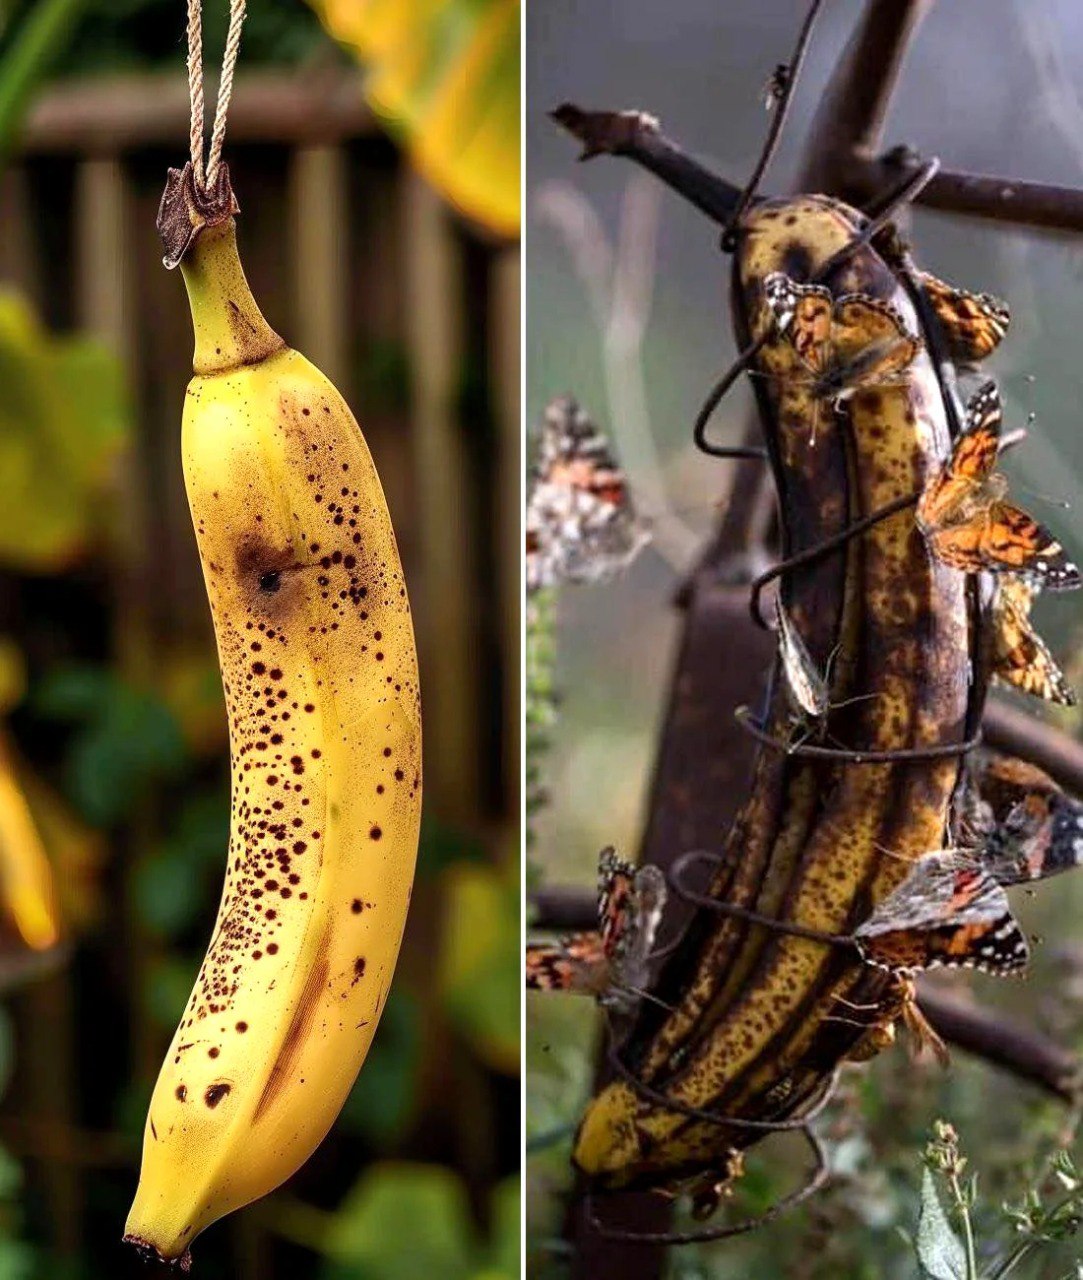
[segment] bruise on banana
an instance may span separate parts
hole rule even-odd
[[[683,943],[666,964],[654,992],[675,1011],[645,1001],[622,1054],[629,1067],[650,1086],[686,1105],[745,1119],[777,1120],[800,1114],[847,1052],[868,1055],[887,1039],[882,1030],[899,1013],[898,992],[884,972],[862,965],[854,952],[764,929],[700,908]],[[908,509],[786,579],[785,603],[822,672],[832,654],[833,701],[863,697],[827,718],[830,737],[853,748],[880,751],[965,741],[980,715],[985,683],[976,586],[931,557]],[[763,748],[755,759],[749,799],[723,846],[724,859],[708,890],[718,899],[829,934],[848,934],[905,875],[908,861],[942,845],[963,761],[954,757],[934,761],[864,765],[796,757]],[[798,553],[923,484],[949,450],[949,420],[928,350],[918,354],[903,385],[857,391],[841,411],[820,405],[813,443],[810,397],[788,341],[771,331],[752,379],[779,493],[784,554]],[[763,1134],[707,1122],[651,1103],[624,1080],[609,1084],[589,1103],[578,1137],[574,1159],[609,1185],[664,1185],[720,1167],[731,1149],[747,1147]],[[777,270],[800,282],[810,280],[862,225],[861,214],[824,196],[766,201],[746,217],[735,256],[733,300],[740,347],[772,325],[764,303],[763,280]],[[894,304],[912,332],[921,332],[914,307],[895,270],[872,248],[864,247],[825,281],[835,296],[855,291]],[[781,673],[774,671],[765,727],[785,741],[793,729]]]

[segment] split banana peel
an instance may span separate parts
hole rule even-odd
[[[864,966],[853,951],[763,928],[701,907],[682,945],[668,960],[621,1051],[627,1067],[659,1095],[727,1118],[778,1121],[802,1115],[843,1057],[867,1057],[889,1040],[899,995],[884,972]],[[815,430],[808,418],[809,397],[786,376],[793,359],[775,332],[764,297],[764,279],[775,271],[809,281],[860,231],[866,220],[856,210],[823,196],[763,201],[743,218],[735,248],[733,292],[739,347],[766,334],[753,381],[780,497],[784,555],[804,551],[891,502],[920,490],[951,449],[948,406],[931,357],[942,352],[944,335],[929,332],[899,271],[891,243],[861,247],[824,281],[836,297],[854,291],[890,303],[926,344],[901,385],[859,390],[848,401],[848,413],[822,412]],[[830,716],[831,736],[856,749],[879,752],[965,742],[979,722],[988,676],[989,633],[980,584],[933,558],[909,510],[902,510],[786,580],[786,606],[821,672],[833,656],[836,699],[861,698]],[[707,891],[719,900],[822,933],[847,935],[906,875],[909,861],[942,846],[955,791],[962,783],[962,757],[868,764],[798,757],[764,747],[756,757],[749,798],[723,847],[726,856]],[[672,1186],[737,1167],[736,1153],[763,1136],[762,1131],[714,1123],[665,1106],[623,1079],[605,1085],[588,1105],[573,1153],[580,1168],[610,1187]],[[784,683],[777,668],[764,728],[784,742],[793,730]]]
[[[186,392],[182,426],[185,481],[215,630],[230,729],[232,808],[226,877],[214,934],[149,1103],[139,1184],[124,1238],[168,1261],[186,1261],[192,1240],[210,1223],[271,1191],[305,1162],[336,1118],[366,1055],[388,996],[410,899],[418,840],[421,799],[421,729],[417,664],[410,610],[392,524],[370,453],[349,408],[329,380],[269,328],[247,285],[236,246],[233,198],[225,165],[210,193],[198,190],[189,167],[171,171],[158,220],[170,265],[181,265],[195,330],[194,376]]]

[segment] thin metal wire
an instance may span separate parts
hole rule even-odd
[[[938,744],[922,747],[881,750],[867,750],[803,744],[795,746],[766,732],[761,725],[755,723],[751,710],[747,707],[738,707],[734,713],[736,722],[760,743],[791,756],[826,759],[859,765],[931,761],[965,755],[980,745],[982,739],[980,731],[970,738],[957,743]]]
[[[634,1243],[653,1244],[685,1244],[713,1241],[753,1231],[798,1206],[819,1191],[828,1179],[830,1172],[823,1143],[806,1125],[800,1130],[813,1153],[815,1163],[808,1179],[799,1189],[783,1197],[760,1215],[733,1224],[687,1232],[650,1232],[609,1226],[595,1214],[595,1204],[599,1194],[589,1188],[583,1196],[586,1214],[592,1230],[604,1238]],[[602,1193],[605,1198],[623,1193]]]
[[[762,615],[759,604],[763,588],[775,579],[792,570],[813,562],[850,541],[882,521],[916,505],[920,498],[920,491],[896,499],[866,516],[861,518],[837,533],[777,563],[754,580],[750,588],[749,607],[754,622],[763,630],[771,630],[770,625]]]
[[[839,1074],[837,1070],[833,1072],[807,1112],[787,1120],[771,1121],[724,1115],[694,1106],[655,1089],[635,1075],[619,1056],[614,1039],[611,1034],[608,1039],[606,1053],[607,1061],[617,1075],[628,1084],[644,1099],[659,1108],[677,1113],[697,1121],[716,1125],[720,1127],[767,1133],[798,1131],[819,1116],[829,1103],[837,1087]]]
[[[914,200],[940,168],[939,159],[932,158],[885,193],[876,212],[861,230],[829,259],[813,276],[810,283],[822,283],[860,248],[868,244],[883,231],[901,206]],[[738,378],[772,336],[772,330],[768,328],[737,356],[733,364],[710,390],[696,417],[693,428],[694,442],[699,449],[710,456],[725,458],[767,458],[767,450],[757,446],[713,446],[706,439],[707,426],[718,405]]]
[[[856,941],[850,935],[834,934],[780,920],[688,889],[683,882],[684,874],[688,866],[695,862],[711,861],[720,865],[724,860],[719,854],[706,849],[688,851],[677,858],[670,867],[668,877],[671,885],[678,897],[693,905],[702,906],[728,916],[767,928],[773,931],[828,945],[859,951]]]
[[[739,223],[750,203],[776,151],[789,111],[791,99],[804,61],[815,21],[823,0],[812,0],[800,31],[794,53],[787,67],[787,75],[782,95],[777,103],[765,143],[756,166],[739,198],[735,209],[722,233],[721,244],[724,251],[731,252],[735,249]]]

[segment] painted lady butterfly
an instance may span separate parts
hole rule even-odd
[[[600,581],[629,564],[650,539],[649,527],[634,511],[624,474],[616,462],[605,437],[571,397],[562,397],[551,402],[545,411],[537,459],[533,472],[526,513],[526,573],[528,593],[570,582]]]
[[[619,858],[612,847],[605,848],[599,857],[599,930],[572,935],[555,944],[528,944],[526,950],[526,986],[533,989],[558,990],[592,995],[602,1004],[621,1012],[630,1012],[644,995],[643,988],[649,976],[649,963],[667,895],[664,875],[658,867],[648,864],[637,869]]]
[[[763,282],[765,300],[778,332],[786,337],[802,368],[802,374],[789,380],[805,387],[813,402],[811,432],[814,441],[821,406],[836,406],[863,389],[906,385],[908,368],[923,347],[921,339],[910,334],[900,313],[888,304],[861,294],[848,294],[835,299],[826,286],[797,284],[782,272],[770,273]]]
[[[928,481],[917,505],[917,522],[935,555],[945,563],[969,573],[985,571],[1015,573],[1037,586],[1061,591],[1081,586],[1079,571],[1050,532],[1022,510],[1006,501],[1007,478],[994,470],[998,454],[1002,416],[999,394],[995,384],[987,381],[968,402],[966,427],[955,443],[949,461]]]

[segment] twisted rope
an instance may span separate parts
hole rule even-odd
[[[202,56],[202,0],[187,0],[188,73],[191,108],[190,145],[192,167],[197,186],[205,191],[214,186],[220,165],[243,23],[246,15],[246,0],[230,0],[230,17],[207,164],[204,169],[203,152],[205,113]]]

